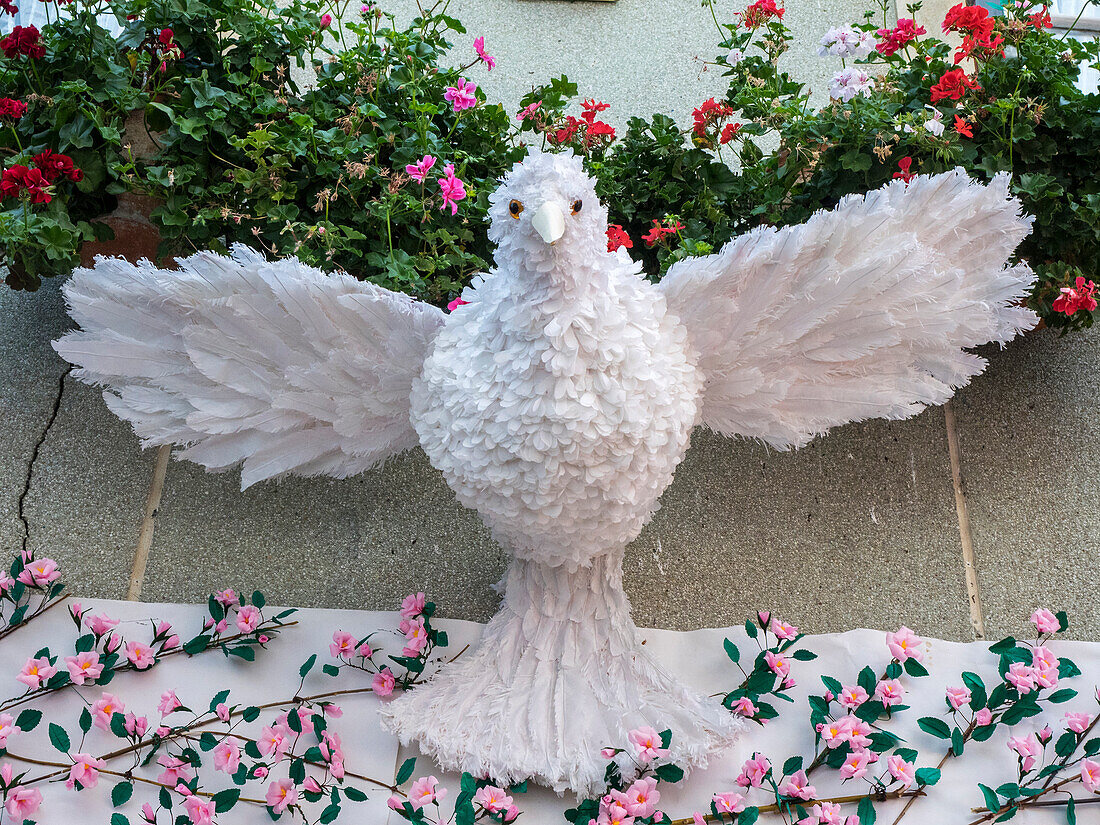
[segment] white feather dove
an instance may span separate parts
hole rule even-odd
[[[443,766],[510,782],[530,780],[587,795],[602,789],[604,745],[625,745],[628,731],[644,725],[674,731],[672,758],[697,767],[733,741],[743,724],[716,701],[697,694],[659,666],[641,644],[622,585],[623,550],[652,516],[698,425],[783,448],[799,447],[832,426],[873,417],[903,419],[946,399],[986,365],[966,348],[1008,340],[1037,321],[1020,303],[1033,281],[1026,264],[1006,265],[1030,227],[1002,174],[983,186],[959,170],[854,196],[798,227],[752,230],[711,256],[680,261],[655,285],[623,254],[606,252],[607,215],[577,157],[534,153],[508,175],[490,199],[496,267],[462,292],[466,303],[447,316],[435,308],[345,275],[326,275],[293,259],[270,262],[241,246],[228,258],[204,252],[182,260],[177,272],[107,258],[76,272],[63,289],[72,315],[81,327],[54,344],[82,380],[106,386],[106,403],[150,445],[179,444],[179,455],[219,471],[242,463],[242,487],[289,473],[350,477],[418,443],[465,506],[475,509],[513,559],[506,574],[503,604],[472,651],[381,711],[402,742],[414,740]]]

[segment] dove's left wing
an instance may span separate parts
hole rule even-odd
[[[706,381],[701,411],[701,423],[718,432],[759,439],[779,449],[801,446],[835,425],[877,417],[901,419],[946,400],[984,368],[986,361],[964,349],[989,342],[1004,343],[1036,323],[1036,316],[1018,303],[1029,291],[1034,278],[1026,264],[1006,265],[1019,242],[1028,234],[1032,218],[1021,215],[1019,202],[1008,194],[1008,175],[999,175],[987,186],[975,182],[959,169],[932,177],[919,176],[906,185],[900,179],[866,195],[847,197],[832,211],[816,213],[806,224],[780,229],[760,228],[732,241],[717,254],[676,263],[658,286],[670,308],[686,326]]]
[[[80,368],[74,374],[84,382],[106,385],[105,400],[114,413],[131,424],[146,445],[176,444],[185,447],[178,455],[217,471],[243,463],[242,487],[285,474],[351,476],[419,442],[409,419],[411,386],[445,317],[437,308],[343,274],[327,275],[294,259],[271,261],[239,245],[230,258],[204,252],[179,261],[180,271],[158,270],[146,261],[136,266],[120,259],[99,259],[92,269],[78,269],[63,288],[71,316],[82,326],[54,343],[60,355]]]

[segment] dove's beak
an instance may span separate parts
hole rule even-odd
[[[540,206],[531,220],[531,225],[547,244],[552,244],[561,238],[564,233],[565,227],[564,214],[558,205],[550,200]]]

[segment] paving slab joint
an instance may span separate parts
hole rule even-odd
[[[22,526],[21,548],[24,553],[28,550],[30,536],[30,525],[25,510],[25,503],[33,482],[34,470],[41,448],[57,418],[64,393],[65,381],[73,368],[70,364],[59,377],[57,391],[52,407],[46,422],[34,445],[29,459],[27,463],[23,486],[17,499],[17,514]]]

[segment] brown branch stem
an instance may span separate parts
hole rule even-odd
[[[865,798],[867,794],[814,799],[799,803],[806,806],[818,803],[850,804],[858,802]],[[899,790],[880,795],[874,795],[875,801],[882,801],[900,798],[925,796],[924,790],[911,791]],[[781,811],[784,806],[773,803],[768,805],[758,806],[759,813],[769,813]],[[693,817],[671,821],[668,825],[692,825],[694,821]],[[720,822],[722,817],[711,814],[707,814],[702,817],[705,822]]]

